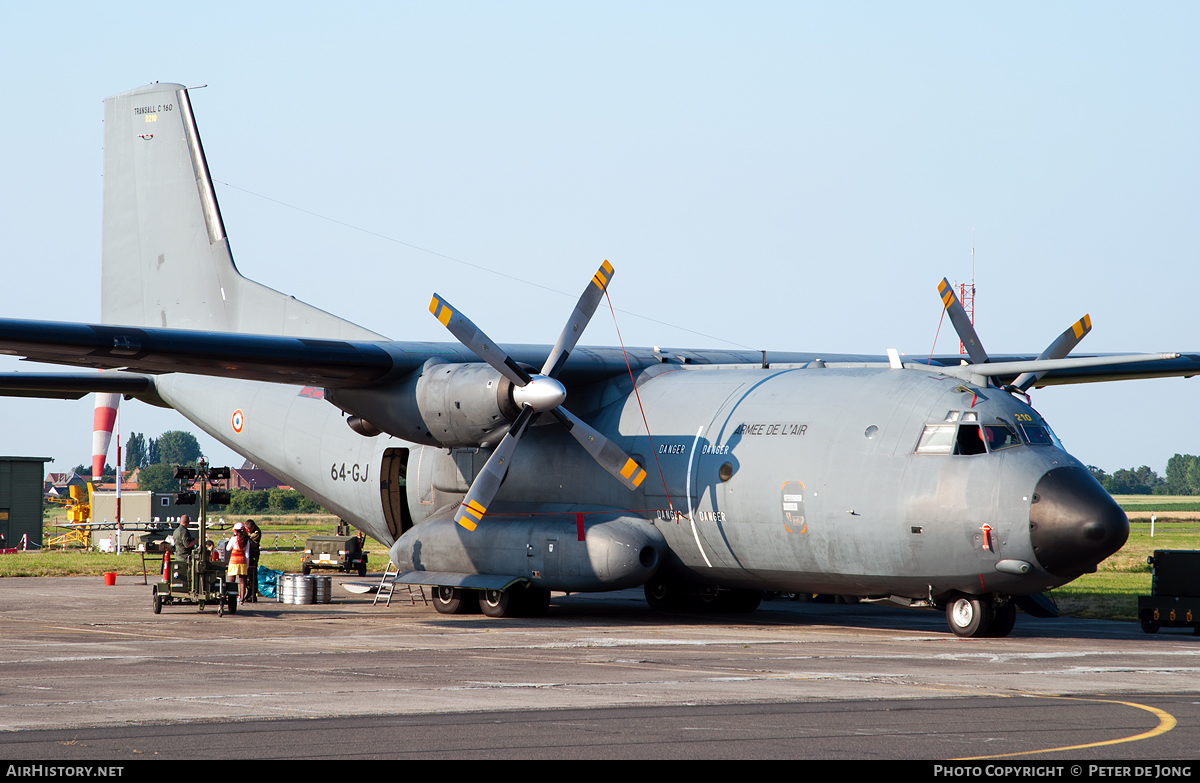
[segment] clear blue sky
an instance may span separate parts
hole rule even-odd
[[[617,306],[712,338],[624,314],[621,325],[627,343],[682,348],[739,345],[766,349],[929,354],[940,313],[936,282],[969,278],[971,236],[976,237],[977,325],[988,351],[1035,353],[1084,312],[1096,326],[1081,348],[1094,351],[1200,350],[1194,300],[1200,281],[1197,244],[1200,34],[1196,4],[1031,3],[989,8],[958,3],[486,3],[357,5],[208,3],[197,6],[13,5],[5,10],[0,170],[6,317],[98,321],[103,97],[156,80],[210,85],[192,97],[237,263],[245,275],[398,339],[448,339],[425,309],[432,290],[443,292],[500,342],[553,342],[580,288],[603,258],[617,266],[612,295]],[[1108,470],[1147,463],[1161,473],[1173,452],[1200,453],[1200,380],[1168,379],[1041,390],[1033,400],[1076,456]],[[92,399],[79,402],[0,400],[1,453],[53,456],[59,471],[89,460]],[[566,292],[558,295],[280,206],[247,190],[401,241]],[[127,402],[122,426],[151,435],[191,425],[174,413]],[[584,343],[615,343],[611,321],[596,319]],[[213,459],[232,462],[232,453],[202,438]],[[957,349],[945,327],[937,350]]]

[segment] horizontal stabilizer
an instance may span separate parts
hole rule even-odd
[[[127,373],[51,373],[18,372],[14,373],[0,373],[0,396],[15,397],[32,397],[62,399],[78,399],[87,394],[95,392],[134,395],[144,394],[153,388],[153,380],[146,376]]]

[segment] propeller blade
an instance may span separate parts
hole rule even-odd
[[[966,313],[954,292],[953,287],[945,277],[938,286],[938,290],[951,321],[973,364],[981,364],[988,361],[988,357],[980,342],[977,334]]]
[[[455,521],[469,531],[474,531],[498,490],[506,474],[513,454],[534,412],[533,407],[525,406],[480,472],[476,477],[455,516]]]
[[[1067,329],[1049,346],[1038,356],[1038,360],[1064,358],[1092,329],[1090,315],[1086,315]],[[1023,373],[1015,379],[1012,385],[1023,392],[1033,385],[1045,375],[1047,371],[1031,373]]]
[[[457,311],[435,293],[432,298],[429,310],[457,339],[483,360],[520,388],[532,381],[530,375],[516,363],[461,312]]]
[[[594,313],[615,271],[606,259],[592,279],[581,296],[560,336],[543,367],[542,374],[551,378],[556,377],[569,354],[574,348]]]
[[[636,490],[646,477],[646,471],[613,442],[561,406],[550,411],[599,464],[631,490]]]

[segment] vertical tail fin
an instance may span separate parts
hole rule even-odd
[[[105,150],[103,226],[102,322],[106,323],[235,332],[357,339],[382,339],[379,335],[240,276],[235,266],[186,87],[180,84],[156,83],[108,98],[105,102]]]

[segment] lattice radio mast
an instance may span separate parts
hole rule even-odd
[[[974,232],[972,229],[971,256],[972,274],[970,283],[959,283],[959,299],[972,325],[975,325],[975,297],[976,291],[975,282],[974,243]],[[960,355],[966,355],[967,353],[964,344],[960,341]]]

